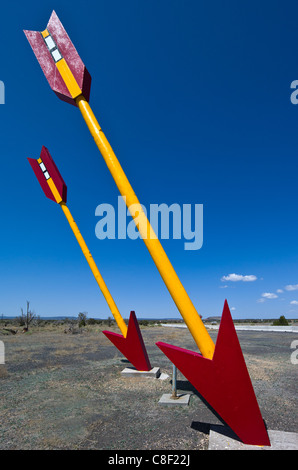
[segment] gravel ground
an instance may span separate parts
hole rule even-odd
[[[172,365],[155,344],[159,340],[197,351],[189,330],[155,326],[141,328],[152,366],[157,366],[170,377],[165,380],[146,378],[123,378],[120,372],[129,364],[98,328],[88,328],[81,334],[65,334],[62,329],[46,331],[40,328],[24,334],[0,336],[5,345],[6,364],[0,367],[0,449],[54,449],[181,450],[207,450],[210,424],[221,424],[217,417],[207,408],[189,382],[178,372],[177,383],[178,391],[191,393],[191,398],[189,407],[174,407],[162,406],[158,402],[162,394],[171,392]],[[291,342],[298,339],[296,334],[286,333],[256,332],[242,331],[238,335],[263,417],[269,429],[284,431],[298,432],[296,404],[297,378],[298,365],[291,364]],[[210,334],[215,342],[217,333],[211,330]]]

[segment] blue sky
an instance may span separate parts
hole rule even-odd
[[[184,251],[184,240],[163,240],[162,244],[199,313],[204,316],[220,315],[226,297],[235,318],[298,317],[298,226],[297,201],[298,107],[291,103],[291,83],[298,78],[298,4],[293,1],[156,1],[88,1],[82,2],[26,1],[1,5],[0,29],[2,41],[0,79],[5,85],[5,104],[0,106],[1,137],[0,144],[1,203],[0,260],[0,315],[18,315],[28,299],[36,313],[42,316],[76,315],[81,311],[87,311],[89,317],[108,317],[110,312],[60,208],[45,198],[27,161],[27,157],[38,158],[42,145],[48,147],[68,187],[68,205],[123,316],[128,317],[130,310],[135,310],[138,317],[181,317],[142,240],[98,240],[95,235],[95,208],[102,203],[117,205],[118,190],[77,109],[59,100],[50,89],[23,33],[23,29],[43,31],[54,8],[92,76],[90,103],[141,203],[148,207],[152,203],[204,204],[204,244],[199,251]]]

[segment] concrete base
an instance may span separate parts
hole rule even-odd
[[[161,374],[158,378],[158,379],[164,381],[162,380],[167,380],[169,377],[169,375],[165,373],[161,373]]]
[[[171,398],[172,396],[172,394],[163,394],[159,401],[160,404],[165,405],[171,405],[169,406],[178,405],[182,405],[187,406],[189,405],[190,395],[188,394],[177,394],[178,398],[176,399]]]
[[[271,446],[265,446],[247,445],[231,437],[231,432],[224,426],[216,425],[210,427],[209,442],[208,450],[298,450],[298,434],[293,432],[288,432],[269,430],[268,431]]]
[[[122,369],[121,375],[124,377],[145,377],[158,378],[160,375],[160,369],[159,367],[155,367],[153,368],[149,371],[140,371],[133,367],[126,367],[123,371]]]

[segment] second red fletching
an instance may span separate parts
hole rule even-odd
[[[30,158],[28,160],[43,190],[46,196],[47,197],[57,203],[57,201],[54,195],[48,182],[51,177],[57,190],[62,200],[65,204],[67,200],[67,187],[58,169],[47,148],[43,146],[41,152],[40,157],[38,160]]]

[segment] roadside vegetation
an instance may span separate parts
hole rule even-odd
[[[105,319],[88,317],[88,312],[79,312],[76,316],[70,317],[42,318],[33,311],[30,307],[30,303],[28,300],[25,312],[21,308],[21,315],[18,315],[14,318],[8,318],[0,314],[0,335],[7,335],[21,333],[29,334],[35,331],[52,330],[60,330],[66,334],[77,334],[92,330],[103,330],[109,328],[117,328],[117,324],[112,316]],[[249,324],[265,324],[277,326],[293,325],[298,323],[298,319],[287,320],[283,315],[278,319],[234,319],[234,323]],[[141,328],[160,326],[167,323],[174,324],[183,324],[183,319],[140,319],[139,317],[138,321]],[[206,325],[211,324],[220,323],[220,317],[210,317],[202,320]],[[125,319],[125,323],[128,324],[128,319]]]

